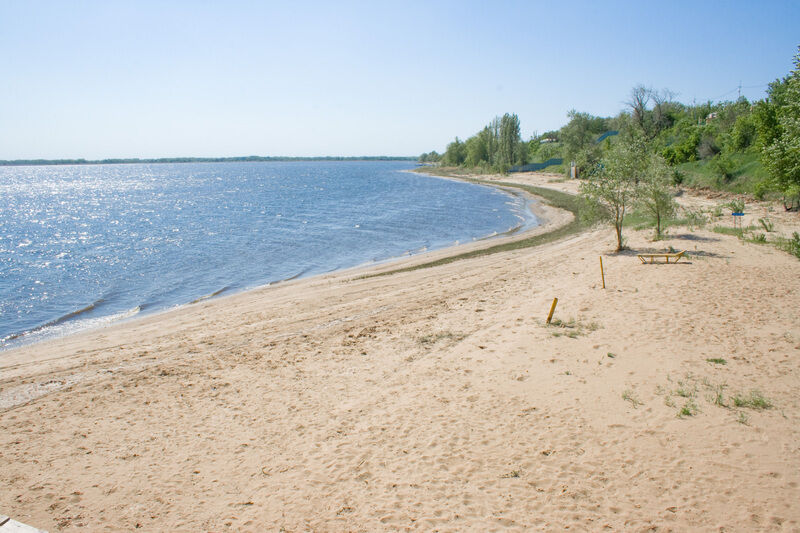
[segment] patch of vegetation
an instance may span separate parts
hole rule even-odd
[[[679,409],[678,414],[678,418],[682,418],[694,416],[699,412],[699,408],[693,400],[688,400],[684,405],[684,406]]]
[[[750,232],[754,230],[759,230],[758,226],[751,225],[746,227],[742,228],[723,226],[715,226],[711,229],[716,233],[726,235],[736,236],[741,238],[746,232]]]
[[[745,201],[739,198],[736,198],[725,204],[731,211],[731,213],[743,213],[745,209]]]
[[[768,399],[758,390],[752,390],[747,394],[740,393],[733,396],[733,405],[736,407],[748,408],[756,410],[763,410],[771,408],[773,406],[772,402]]]
[[[675,389],[672,386],[666,387],[658,385],[656,393],[665,397],[664,401],[665,405],[671,408],[676,408],[676,403],[673,394],[686,400],[683,406],[679,408],[678,417],[682,418],[688,416],[693,416],[700,411],[697,401],[700,384],[707,393],[703,396],[709,403],[718,407],[728,408],[728,404],[725,397],[725,390],[728,386],[724,383],[718,384],[711,383],[707,378],[699,379],[691,373],[687,373],[684,378],[677,381]],[[672,380],[667,376],[667,380],[672,384]]]
[[[725,226],[714,226],[713,231],[719,234],[735,236],[744,241],[756,244],[770,244],[800,259],[800,234],[794,231],[791,239],[778,236],[771,240],[768,239],[766,233],[755,233],[760,227],[753,225],[742,228],[737,228]],[[763,221],[761,226],[767,228],[772,228],[772,223],[765,224]],[[768,232],[772,232],[772,229],[767,229]]]
[[[720,358],[707,358],[706,361],[713,364],[720,365],[726,365],[727,363],[726,359]]]
[[[563,335],[572,338],[577,338],[577,337],[597,330],[600,326],[596,322],[583,323],[571,317],[567,322],[557,319],[553,319],[549,325],[551,327],[561,328],[568,331],[563,332],[557,331],[552,333],[553,336],[558,337]]]
[[[775,245],[780,249],[785,251],[798,258],[800,258],[800,234],[797,232],[793,232],[792,238],[788,239],[782,238],[775,241]]]
[[[725,384],[721,384],[714,386],[708,386],[713,391],[709,398],[710,402],[719,407],[727,407],[724,396],[724,390],[726,386]]]
[[[726,157],[718,157],[679,164],[675,167],[684,176],[681,185],[692,188],[706,188],[724,191],[737,194],[753,194],[757,184],[764,182],[769,176],[760,162],[760,154],[754,150],[743,153],[734,153]]]
[[[637,407],[644,404],[635,396],[634,392],[628,389],[628,390],[623,391],[622,395],[622,399],[626,401],[630,402],[634,409],[639,408]]]
[[[674,392],[679,396],[685,398],[694,398],[697,393],[697,387],[696,382],[690,374],[688,374],[686,380],[681,380],[677,381],[678,387]]]
[[[685,224],[691,230],[698,228],[704,228],[708,221],[706,214],[702,210],[698,210],[687,208],[683,208],[683,218],[679,221]]]
[[[464,339],[468,335],[449,331],[443,331],[445,332],[440,332],[423,336],[418,339],[418,342],[423,345],[432,345],[438,342],[445,340],[452,342],[457,342]]]

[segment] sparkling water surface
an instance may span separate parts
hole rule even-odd
[[[537,223],[523,199],[497,189],[402,172],[417,166],[409,162],[357,162],[277,162],[0,167],[0,349],[93,327],[146,312],[161,310],[215,295],[420,252],[498,234]]]

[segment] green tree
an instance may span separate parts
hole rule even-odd
[[[435,150],[428,153],[424,153],[419,157],[419,161],[423,163],[429,162],[432,163],[438,162],[441,157]]]
[[[505,172],[511,167],[521,162],[522,158],[521,150],[520,123],[517,115],[505,113],[501,118],[499,124],[498,150],[497,157],[495,164],[498,170]]]
[[[752,113],[749,113],[738,116],[730,132],[727,147],[729,151],[742,151],[746,150],[755,143],[758,134],[756,121]]]
[[[466,161],[466,149],[465,144],[456,137],[455,140],[448,145],[444,154],[442,157],[442,163],[447,166],[460,166]]]
[[[650,153],[647,159],[645,172],[639,184],[636,193],[639,206],[645,211],[654,217],[656,221],[656,238],[661,238],[662,221],[675,213],[676,205],[670,190],[670,186],[672,179],[672,172],[663,157],[655,153]]]
[[[774,100],[774,129],[771,133],[773,138],[762,149],[762,162],[771,176],[776,187],[784,196],[784,203],[788,198],[789,204],[784,206],[788,209],[794,208],[796,203],[800,203],[800,45],[798,51],[793,60],[795,68],[786,79],[779,98]],[[770,92],[770,100],[774,96]],[[776,89],[771,86],[771,91]]]
[[[644,180],[648,165],[647,148],[642,136],[635,134],[614,144],[593,173],[580,186],[581,196],[590,203],[605,208],[597,212],[604,213],[611,220],[614,226],[617,240],[617,252],[625,248],[622,232],[625,215],[638,199],[640,182]]]
[[[465,165],[469,167],[490,166],[491,152],[491,148],[493,144],[492,133],[488,126],[487,126],[476,135],[466,140],[466,158]]]
[[[601,156],[602,152],[601,148],[596,142],[597,137],[608,129],[606,119],[579,112],[573,109],[567,114],[571,121],[560,130],[560,137],[563,150],[563,156],[567,163],[575,161],[580,175],[586,173],[595,167]]]

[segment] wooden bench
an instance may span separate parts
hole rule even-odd
[[[673,263],[677,263],[682,257],[686,257],[686,250],[680,252],[674,253],[652,253],[640,254],[637,256],[643,264],[647,264],[647,260],[649,257],[651,264],[654,263],[656,258],[664,258],[666,263],[670,263],[670,259],[674,259]]]

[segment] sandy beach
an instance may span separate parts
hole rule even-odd
[[[784,252],[712,231],[713,225],[732,226],[724,216],[702,228],[670,227],[668,238],[653,243],[651,230],[625,229],[632,252],[616,253],[612,228],[597,228],[546,245],[458,261],[442,266],[375,277],[364,276],[456,253],[451,249],[381,265],[279,284],[0,354],[0,513],[49,531],[557,531],[800,531],[800,260]],[[764,203],[748,205],[746,225],[766,215],[785,236],[800,229],[800,216]],[[492,178],[576,192],[576,183],[541,173]],[[690,258],[677,264],[642,265],[634,252],[669,249],[687,250]],[[541,233],[569,222],[571,214],[540,205]],[[681,204],[708,211],[725,201],[684,192]],[[552,325],[544,323],[553,298],[559,298]],[[601,286],[599,256],[605,267],[605,290]]]

